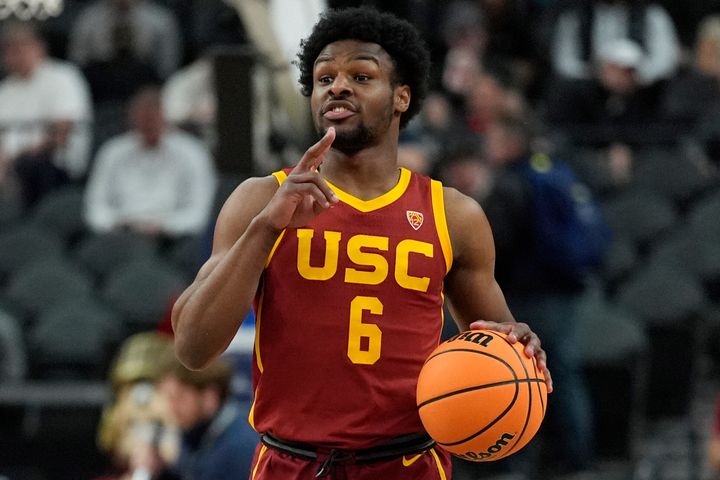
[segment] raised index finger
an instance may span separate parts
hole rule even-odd
[[[335,138],[336,133],[334,127],[330,127],[322,138],[315,144],[308,148],[303,156],[293,170],[293,172],[302,173],[315,170],[322,162],[327,152],[330,148]]]

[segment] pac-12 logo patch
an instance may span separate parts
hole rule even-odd
[[[424,218],[423,214],[419,212],[407,210],[406,214],[408,221],[414,230],[418,230],[422,226]]]

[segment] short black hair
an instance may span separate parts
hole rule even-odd
[[[411,92],[411,101],[408,109],[401,117],[399,127],[403,128],[420,110],[427,94],[430,63],[430,55],[427,47],[416,28],[410,23],[391,14],[382,12],[370,7],[357,7],[342,9],[331,9],[322,14],[309,37],[301,41],[296,63],[300,70],[299,82],[303,96],[310,96],[313,89],[313,64],[321,52],[328,44],[343,40],[354,40],[379,44],[389,55],[393,61],[395,69],[395,76],[393,80],[398,85],[408,85]]]

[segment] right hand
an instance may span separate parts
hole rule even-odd
[[[321,139],[307,150],[301,159],[279,188],[263,211],[263,215],[271,228],[280,231],[286,228],[294,228],[303,226],[315,217],[328,209],[334,204],[338,202],[338,198],[329,186],[318,173],[317,168],[321,165],[335,138],[335,131],[332,126]]]

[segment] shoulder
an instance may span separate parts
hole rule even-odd
[[[279,181],[274,177],[270,175],[263,177],[250,177],[239,184],[226,200],[218,216],[216,234],[230,241],[240,237],[250,222],[268,203],[279,187]]]
[[[198,138],[181,130],[175,129],[167,131],[165,138],[167,145],[174,149],[178,150],[182,153],[190,153],[194,156],[202,155],[206,156],[209,152],[205,144]]]
[[[59,79],[77,81],[81,81],[83,78],[81,71],[72,63],[55,59],[49,58],[44,60],[40,68],[39,72],[47,77],[51,77],[54,79]]]
[[[175,16],[173,15],[172,11],[163,6],[149,2],[142,2],[142,10],[143,16],[146,21],[150,21],[156,24],[175,24],[176,22]]]
[[[98,161],[114,161],[120,157],[125,161],[125,155],[134,151],[138,145],[137,138],[133,135],[129,133],[123,133],[106,140],[100,147],[97,154]]]

